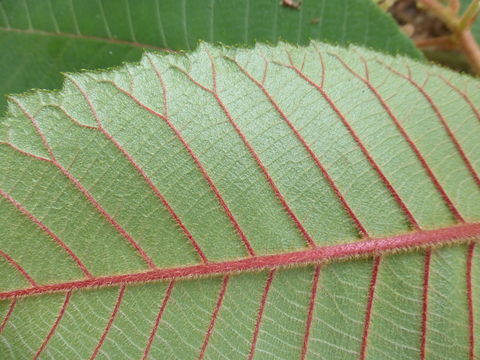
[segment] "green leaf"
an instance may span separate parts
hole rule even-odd
[[[140,59],[142,48],[157,49],[186,50],[194,48],[199,39],[227,44],[253,44],[255,40],[274,43],[281,39],[294,43],[305,44],[312,38],[340,44],[354,43],[367,46],[384,52],[405,54],[417,58],[422,58],[414,46],[398,29],[394,21],[368,0],[344,1],[314,0],[304,0],[298,9],[282,6],[279,0],[145,0],[141,1],[133,0],[1,0],[0,5],[0,67],[0,114],[6,105],[3,94],[20,93],[32,88],[58,88],[61,84],[60,72],[102,68],[119,65],[124,61],[136,61]]]
[[[8,116],[0,122],[0,230],[0,352],[4,359],[56,358],[81,359],[89,358],[140,359],[248,358],[409,359],[415,358],[466,359],[480,355],[478,325],[480,258],[475,242],[480,236],[479,81],[453,72],[352,47],[346,49],[315,43],[306,48],[256,46],[254,50],[216,48],[204,45],[191,54],[145,54],[140,64],[129,65],[107,72],[68,74],[61,92],[38,92],[11,98]]]

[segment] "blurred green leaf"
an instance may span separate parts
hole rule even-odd
[[[61,83],[60,72],[112,67],[127,61],[139,60],[144,48],[155,49],[188,50],[194,48],[199,40],[218,42],[229,45],[252,44],[256,41],[276,43],[279,39],[298,44],[307,44],[310,39],[318,39],[337,44],[354,43],[392,54],[397,53],[422,58],[413,45],[398,29],[394,21],[368,0],[343,1],[331,0],[303,0],[299,9],[283,6],[279,0],[73,0],[0,0],[0,94],[20,93],[32,88],[58,88]],[[0,114],[5,106],[5,97],[0,95]]]

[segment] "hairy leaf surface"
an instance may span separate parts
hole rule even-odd
[[[61,84],[61,71],[73,71],[102,68],[119,65],[124,61],[138,61],[144,48],[154,49],[189,50],[195,48],[199,40],[229,44],[252,44],[256,41],[276,43],[280,39],[294,43],[307,44],[310,39],[318,39],[338,44],[354,43],[371,47],[384,52],[405,54],[417,58],[422,57],[414,46],[398,29],[394,21],[372,4],[370,0],[340,1],[316,0],[303,0],[300,7],[294,8],[282,5],[279,0],[71,0],[0,0],[0,79],[0,112],[4,113],[5,101],[4,94],[23,92],[32,88],[58,88]]]
[[[0,353],[4,359],[52,358],[59,359],[116,358],[187,359],[201,358],[350,359],[472,359],[480,354],[478,323],[480,260],[475,242],[480,236],[480,96],[478,80],[397,57],[393,58],[357,48],[345,49],[314,43],[302,49],[286,45],[235,50],[205,46],[189,54],[146,54],[140,63],[105,72],[67,75],[61,93],[39,92],[11,98],[8,116],[0,122]]]

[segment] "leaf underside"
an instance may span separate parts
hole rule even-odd
[[[0,113],[4,113],[6,103],[4,94],[20,93],[33,88],[52,89],[60,87],[62,79],[60,72],[102,68],[120,65],[123,61],[139,61],[144,48],[156,49],[187,50],[195,48],[199,40],[233,45],[242,44],[252,44],[256,41],[276,43],[280,39],[294,43],[307,44],[311,38],[337,44],[353,43],[393,54],[399,53],[420,59],[421,55],[414,45],[399,30],[395,22],[368,0],[342,1],[318,0],[303,0],[298,10],[282,5],[280,0],[119,0],[50,0],[46,1],[30,0],[1,0],[0,5],[0,87]]]
[[[41,92],[11,98],[8,116],[0,122],[0,220],[0,354],[6,359],[53,358],[57,359],[110,358],[192,359],[197,358],[354,359],[472,359],[480,354],[478,325],[480,257],[475,241],[480,235],[480,91],[476,80],[444,70],[355,48],[345,49],[314,43],[305,48],[256,46],[253,50],[233,50],[203,45],[191,54],[146,54],[140,63],[105,72],[67,75],[63,89],[59,93]]]

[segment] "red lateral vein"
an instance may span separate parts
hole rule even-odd
[[[54,334],[58,325],[63,317],[70,300],[72,294],[72,290],[71,290],[66,293],[66,295],[62,307],[61,307],[56,319],[49,332],[36,353],[33,358],[33,360],[37,360],[40,355],[46,347],[48,343]]]
[[[320,266],[316,266],[315,269],[312,283],[312,287],[310,299],[309,304],[307,317],[305,330],[301,355],[301,360],[305,360],[307,353],[310,334],[311,326],[313,319],[315,305],[319,280],[320,270]]]
[[[6,259],[7,262],[18,270],[32,286],[33,288],[38,287],[37,283],[33,280],[31,276],[27,273],[23,267],[19,264],[11,257],[6,253],[4,251],[0,250],[0,256]]]
[[[323,84],[325,80],[325,65],[321,53],[318,53],[322,67],[322,73],[321,86],[313,81],[294,65],[290,54],[288,54],[290,66],[297,74],[320,92],[323,97],[340,119],[360,148],[372,167],[376,172],[398,204],[414,229],[421,230],[420,226],[412,213],[378,165],[370,154],[366,147],[347,120],[346,117],[335,104],[323,88]],[[375,289],[379,266],[382,257],[379,255],[374,262],[367,304],[360,354],[360,358],[363,360],[366,356],[371,315],[375,293]],[[371,89],[368,75],[367,66],[364,62],[367,73],[367,84]],[[340,59],[341,63],[348,69],[352,70]]]
[[[415,81],[410,77],[412,76],[407,76],[390,67],[385,65],[388,70],[394,73],[398,76],[406,80],[418,90],[422,94],[429,104],[431,108],[434,112],[442,125],[448,136],[454,145],[457,151],[471,175],[476,183],[479,188],[480,186],[480,178],[473,166],[471,162],[468,158],[464,150],[452,131],[447,122],[445,118],[438,107],[435,103],[430,95]]]
[[[51,160],[25,151],[10,143],[6,142],[0,142],[1,145],[3,145],[7,146],[25,156],[33,158],[40,161],[51,163]]]
[[[198,359],[200,360],[204,358],[205,352],[207,348],[209,340],[212,334],[220,308],[221,308],[226,291],[229,279],[228,275],[224,277],[220,290],[220,291],[216,305],[213,312],[209,326],[205,335],[204,341],[202,345]]]
[[[381,257],[379,256],[374,260],[370,285],[365,316],[364,326],[362,340],[360,355],[360,360],[365,360],[366,358],[369,329],[371,321],[372,310],[373,306],[376,285],[380,263],[381,263]]]
[[[134,159],[108,131],[103,126],[96,110],[87,93],[80,86],[75,79],[69,77],[69,79],[79,91],[85,99],[98,126],[97,130],[101,132],[107,139],[113,143],[115,147],[119,150],[135,169],[143,178],[150,188],[166,209],[177,224],[182,230],[196,251],[198,255],[205,264],[208,260],[198,243],[169,203],[144,170],[138,165]]]
[[[236,122],[217,92],[216,83],[216,73],[214,63],[212,58],[210,58],[212,66],[213,90],[207,88],[198,82],[182,69],[178,69],[185,74],[190,81],[212,95],[217,102],[219,106],[226,116],[229,122],[235,130],[249,152],[256,162],[270,186],[274,192],[276,197],[295,224],[297,228],[305,239],[308,245],[312,248],[316,246],[315,242],[288,204],[281,192],[258,155]]]
[[[52,148],[51,148],[36,119],[30,114],[26,110],[19,102],[14,99],[13,100],[24,114],[31,121],[43,144],[50,156],[50,162],[60,170],[64,176],[68,178],[70,181],[85,197],[94,207],[97,211],[101,213],[112,226],[131,244],[151,269],[156,268],[156,267],[152,260],[128,232],[111,216],[79,181],[64,167],[59,163],[54,154]]]
[[[150,334],[147,344],[142,357],[142,360],[146,360],[148,357],[150,351],[160,323],[161,319],[166,308],[168,302],[170,298],[175,282],[172,279],[170,282],[165,294],[164,298],[162,302],[158,313],[153,327]]]
[[[139,106],[155,116],[160,118],[166,123],[182,144],[193,160],[216,197],[222,208],[240,237],[250,256],[255,256],[255,253],[251,245],[236,219],[217,188],[212,179],[208,174],[205,168],[201,163],[199,159],[193,151],[193,150],[188,143],[183,137],[170,120],[169,118],[164,115],[157,112],[141,102],[134,96],[123,89],[112,83],[115,88],[129,97]]]
[[[0,334],[1,334],[6,326],[9,319],[14,309],[17,302],[17,299],[14,297],[11,302],[9,308],[5,317],[0,325]]]
[[[113,137],[107,131],[102,128],[101,130],[104,135],[113,142],[115,146],[119,149],[135,168],[138,172],[145,180],[154,193],[162,203],[171,216],[177,224],[182,230],[184,234],[188,239],[193,247],[200,258],[202,262],[207,263],[208,260],[205,254],[196,240],[183,222],[167,200],[160,192],[158,188],[154,185],[152,181],[148,176],[143,169],[142,169],[135,163],[133,159]]]
[[[465,91],[463,91],[456,86],[451,82],[445,78],[441,75],[438,75],[446,84],[463,97],[463,98],[467,103],[471,109],[474,113],[477,119],[480,121],[480,112],[476,106],[473,103]]]
[[[88,279],[94,277],[87,269],[83,263],[65,243],[51,230],[31,213],[27,210],[17,201],[10,195],[1,189],[0,190],[0,195],[10,202],[12,204],[22,213],[30,220],[34,223],[58,244],[73,260],[78,266]]]
[[[53,105],[45,105],[44,108],[50,107],[56,110],[60,110],[71,122],[80,127],[86,129],[92,130],[99,131],[99,128],[95,126],[84,124],[79,121],[72,115],[63,107],[61,105],[55,104],[56,105],[51,104]]]
[[[215,98],[226,115],[230,122],[257,163],[274,192],[276,196],[284,208],[292,219],[298,229],[305,239],[308,245],[312,248],[316,246],[315,242],[288,204],[286,200],[275,183],[273,179],[268,172],[268,171],[256,152],[248,141],[245,135],[236,123],[217,93],[213,93]]]
[[[254,331],[250,350],[248,360],[252,360],[255,352],[262,319],[265,308],[268,295],[276,270],[271,270],[268,275],[265,287],[262,296],[258,313],[255,327]]]
[[[292,252],[243,258],[243,259],[173,268],[151,270],[143,272],[94,278],[54,284],[38,285],[31,288],[0,292],[0,299],[12,298],[16,296],[27,296],[37,294],[103,286],[108,286],[168,279],[187,278],[202,276],[207,276],[275,268],[294,265],[304,265],[353,257],[366,256],[377,256],[388,253],[418,247],[438,246],[455,241],[464,241],[480,237],[480,223],[464,223],[446,228],[431,230],[420,230],[405,234],[381,238],[373,238],[342,244],[326,246]]]
[[[277,112],[289,127],[303,146],[317,166],[341,203],[346,211],[352,219],[360,233],[365,237],[368,237],[368,232],[349,205],[330,175],[317,156],[300,133],[289,119],[285,113],[280,107],[273,97],[268,91],[263,84],[265,80],[264,78],[261,83],[257,80],[240,65],[237,61],[233,60],[238,67],[265,95]]]
[[[404,139],[407,142],[429,177],[437,190],[457,221],[464,222],[464,219],[448,195],[424,157],[415,143],[408,134],[403,126],[393,112],[390,107],[382,96],[369,80],[362,77],[350,67],[338,56],[334,55],[345,68],[353,75],[365,84],[375,96],[385,110]],[[366,65],[365,59],[361,58],[365,65]]]
[[[101,337],[90,358],[90,360],[91,360],[95,359],[103,344],[114,321],[116,317],[123,298],[125,292],[126,286],[123,284],[120,288],[119,294],[108,322]]]
[[[158,69],[153,62],[151,58],[147,53],[146,56],[152,68],[153,69],[162,89],[163,111],[164,116],[168,118],[168,114],[167,95],[167,89],[165,84],[161,73]]]
[[[472,275],[472,265],[476,242],[472,242],[468,247],[467,258],[466,278],[467,284],[467,298],[468,310],[469,332],[469,359],[474,360],[475,356],[475,330],[474,311],[473,298]]]
[[[392,111],[390,107],[383,98],[375,87],[367,80],[354,71],[341,59],[335,55],[343,66],[356,77],[367,85],[367,86],[376,97],[389,116],[404,139],[408,144],[423,167],[425,171],[430,178],[442,198],[453,214],[456,220],[460,222],[464,222],[463,218],[448,195],[443,187],[440,183],[425,159],[416,145]]]
[[[376,97],[391,119],[418,159],[437,190],[457,221],[463,223],[464,219],[442,186],[418,148],[414,142],[409,136],[404,128],[387,103],[370,81],[368,77],[368,68],[366,60],[362,57],[361,58],[365,66],[367,76],[365,78],[361,76],[349,66],[338,56],[334,55],[345,68],[357,78],[367,85],[367,86]],[[424,269],[423,300],[422,311],[420,353],[421,359],[424,360],[426,355],[427,322],[428,320],[428,294],[430,271],[431,253],[431,249],[426,249]],[[457,147],[457,150],[461,152],[462,157],[476,179],[476,174],[457,141],[439,110],[429,95],[416,83],[409,77],[405,77],[384,63],[383,65],[394,73],[406,79],[420,91],[427,100],[446,130],[451,139]],[[366,354],[362,353],[362,360]]]
[[[291,66],[286,66],[293,70],[304,80],[317,90],[327,102],[331,108],[337,115],[340,120],[346,128],[370,164],[384,184],[401,208],[403,212],[412,225],[417,229],[421,229],[413,215],[390,182],[371,155],[356,132],[346,119],[346,117],[340,110],[322,87],[316,83],[302,72],[291,62]],[[324,66],[322,56],[319,57],[323,68]]]
[[[108,221],[134,248],[137,252],[143,259],[148,266],[152,269],[157,268],[153,261],[127,231],[106,211],[90,193],[89,191],[85,189],[77,179],[64,168],[61,164],[57,163],[56,165],[60,170],[77,188]]]
[[[428,293],[429,287],[430,269],[431,253],[431,249],[427,249],[425,254],[424,269],[423,294],[422,312],[421,331],[420,356],[421,360],[425,360],[426,356],[426,337],[427,331],[428,309]]]
[[[321,163],[316,155],[289,119],[264,86],[265,76],[263,78],[261,83],[245,70],[237,61],[232,60],[237,66],[249,79],[259,87],[276,110],[282,118],[287,124],[310,155],[320,170],[346,211],[352,219],[360,233],[365,237],[370,237],[367,231],[345,199],[329,174]],[[364,332],[362,340],[362,354],[366,353],[371,310],[373,305],[374,291],[380,260],[380,256],[375,259],[371,282],[373,285],[370,289],[366,313],[364,328]],[[312,297],[309,310],[303,347],[301,355],[301,359],[305,358],[307,351],[310,327],[312,319],[315,298],[317,287],[316,282],[312,288]],[[322,83],[324,80],[324,68],[322,65]],[[319,268],[317,268],[316,277],[318,279]]]

